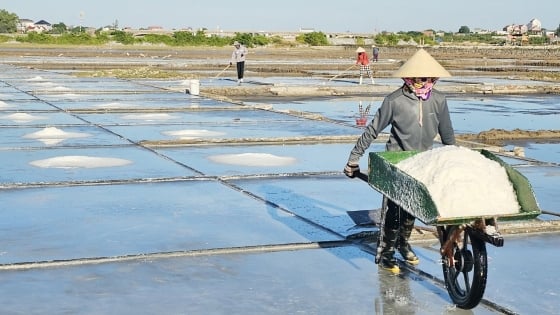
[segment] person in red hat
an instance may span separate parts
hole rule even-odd
[[[366,73],[371,80],[372,84],[375,84],[374,81],[370,67],[370,64],[368,56],[364,48],[360,47],[358,47],[356,51],[357,55],[356,65],[360,65],[360,72],[359,83],[361,86],[362,82],[364,73],[365,75]]]
[[[445,145],[455,145],[455,139],[454,132],[445,95],[433,88],[439,78],[452,76],[424,49],[420,49],[392,75],[403,80],[402,86],[384,98],[383,102],[371,121],[367,126],[351,151],[347,162],[344,168],[344,173],[350,177],[355,177],[357,172],[360,172],[359,160],[372,142],[386,127],[391,126],[389,139],[386,144],[386,151],[425,151],[433,147],[436,136],[440,135],[441,143]],[[384,269],[394,273],[399,273],[400,269],[394,255],[397,249],[405,261],[411,264],[418,264],[419,260],[408,242],[415,222],[415,217],[387,198],[384,198],[382,219],[377,249],[376,262]]]

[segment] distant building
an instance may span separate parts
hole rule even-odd
[[[434,32],[433,30],[425,30],[421,33],[425,36],[428,37],[433,37],[435,33]]]
[[[52,25],[48,22],[44,20],[41,20],[37,22],[33,22],[32,20],[28,19],[20,19],[18,24],[17,27],[17,32],[22,33],[26,33],[31,31],[39,33],[46,32],[48,32],[52,30]]]
[[[34,24],[34,22],[32,20],[28,19],[19,19],[19,22],[17,26],[17,32],[20,33],[25,33],[30,26],[31,28]]]
[[[48,22],[44,20],[40,20],[40,21],[34,23],[35,29],[38,32],[47,32],[52,30],[52,25]]]
[[[472,28],[472,33],[479,34],[490,34],[493,32],[487,29],[478,28],[474,28],[473,30]]]
[[[527,25],[519,24],[512,24],[503,28],[504,31],[511,35],[521,35],[526,34],[528,30]]]
[[[541,33],[542,31],[542,27],[541,22],[537,19],[532,19],[527,25],[527,29],[529,33],[534,33],[532,34]]]
[[[542,31],[542,24],[538,19],[534,18],[534,19],[530,20],[530,22],[526,24],[513,24],[505,26],[503,29],[506,33],[512,35],[517,36],[529,34],[540,34]]]
[[[299,33],[311,33],[315,32],[315,29],[311,28],[300,28],[299,31]]]

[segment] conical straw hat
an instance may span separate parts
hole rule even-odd
[[[448,71],[439,64],[428,52],[423,49],[420,49],[404,64],[395,72],[393,73],[392,77],[404,78],[409,77],[450,77],[451,75]]]
[[[361,47],[359,47],[356,49],[356,53],[365,52],[365,49]]]

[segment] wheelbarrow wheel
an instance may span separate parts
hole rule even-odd
[[[487,255],[485,242],[473,236],[468,228],[460,232],[459,236],[453,244],[453,261],[450,262],[448,257],[443,256],[443,270],[445,283],[449,294],[452,300],[459,308],[466,309],[471,309],[477,306],[482,298],[485,290],[487,279]],[[459,226],[451,226],[446,229],[445,238],[446,240],[454,235]]]

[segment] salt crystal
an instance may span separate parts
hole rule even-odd
[[[512,185],[504,168],[497,162],[487,158],[477,151],[462,147],[449,145],[436,148],[415,155],[396,164],[398,168],[424,184],[427,188],[437,208],[441,218],[480,216],[495,216],[518,213],[520,208]]]

